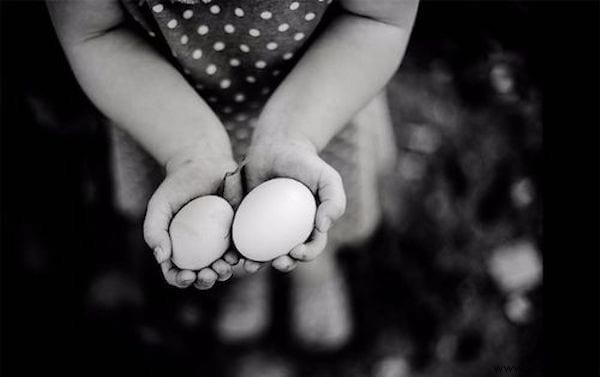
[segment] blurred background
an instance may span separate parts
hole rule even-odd
[[[61,52],[42,2],[2,2],[2,147],[1,362],[3,375],[59,374],[164,375],[181,372],[189,376],[340,376],[373,377],[498,375],[494,365],[519,365],[527,376],[542,376],[542,188],[540,179],[542,158],[541,85],[537,72],[543,63],[539,49],[544,4],[519,1],[489,2],[446,2],[422,1],[405,61],[387,89],[400,153],[396,171],[385,186],[386,220],[371,241],[338,253],[350,286],[353,312],[357,325],[349,345],[333,352],[308,352],[287,336],[286,278],[276,274],[272,322],[263,337],[246,344],[225,344],[215,337],[215,319],[225,285],[207,292],[182,291],[166,286],[140,236],[141,230],[114,211],[106,123],[80,91]]]

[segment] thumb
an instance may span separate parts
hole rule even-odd
[[[231,174],[226,175],[224,179],[224,183],[223,196],[232,206],[235,210],[237,208],[243,197],[243,185],[241,172],[238,168],[238,170]]]
[[[162,184],[152,196],[148,204],[143,227],[144,238],[149,247],[153,250],[154,255],[158,263],[160,264],[168,260],[171,256],[171,242],[169,234],[169,226],[173,212]]]
[[[320,203],[317,209],[316,220],[316,226],[319,231],[324,233],[328,231],[333,222],[344,214],[346,207],[346,197],[341,176],[337,171],[327,164],[319,179],[317,191]]]

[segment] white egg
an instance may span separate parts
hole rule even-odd
[[[174,264],[182,269],[198,270],[208,266],[221,257],[227,250],[230,244],[230,232],[234,211],[228,202],[220,197],[211,195],[201,197],[193,200],[187,204],[176,214],[171,223],[169,230],[172,242],[172,259]]]
[[[233,241],[237,249],[244,257],[256,261],[269,261],[277,257],[288,253],[296,246],[305,242],[313,231],[316,211],[316,201],[311,191],[303,184],[295,180],[287,178],[277,178],[265,182],[254,189],[244,198],[236,212],[232,228]]]

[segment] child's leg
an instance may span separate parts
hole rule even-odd
[[[160,182],[161,175],[160,166],[146,153],[125,133],[113,125],[110,129],[111,152],[110,156],[113,175],[113,193],[116,209],[131,222],[142,222],[145,214],[147,202]]]
[[[312,350],[330,350],[337,349],[346,344],[353,332],[353,321],[345,277],[336,262],[333,248],[329,246],[317,260],[311,263],[299,265],[291,275],[291,290],[292,316],[291,321],[293,334],[305,348]]]
[[[142,274],[145,259],[152,257],[144,242],[141,227],[144,217],[147,203],[153,192],[160,182],[161,176],[161,170],[157,163],[145,152],[125,133],[114,125],[109,129],[110,143],[110,162],[112,174],[113,199],[116,211],[123,218],[126,225],[123,230],[126,234],[127,243],[124,247],[131,256],[135,275]]]
[[[110,152],[109,156],[112,180],[112,194],[114,206],[117,213],[123,220],[121,230],[125,237],[123,245],[115,245],[125,256],[130,262],[125,273],[128,279],[144,293],[156,286],[151,283],[149,288],[145,278],[148,266],[152,266],[154,261],[150,251],[146,247],[142,233],[142,223],[145,215],[146,205],[154,190],[160,182],[161,173],[159,167],[154,160],[137,145],[129,136],[114,125],[109,125]]]
[[[292,274],[292,319],[293,331],[303,344],[326,349],[334,349],[344,345],[352,334],[353,322],[350,298],[344,275],[336,261],[336,251],[341,245],[357,244],[365,241],[373,232],[381,220],[382,214],[378,184],[380,175],[394,166],[396,153],[391,121],[388,111],[385,95],[381,94],[359,113],[348,127],[330,143],[323,153],[323,158],[340,172],[343,179],[348,201],[346,213],[331,230],[328,246],[318,259],[312,262],[298,267]]]
[[[260,271],[252,275],[247,275],[243,272],[241,262],[234,268],[236,277],[229,282],[230,286],[227,292],[227,296],[223,299],[216,322],[216,331],[220,340],[227,343],[245,343],[253,341],[263,335],[270,323],[270,269],[266,266]]]

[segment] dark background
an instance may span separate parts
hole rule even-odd
[[[546,13],[557,4],[515,1],[495,2],[422,2],[406,59],[388,90],[401,153],[396,176],[389,177],[387,221],[368,243],[339,254],[350,282],[358,328],[351,345],[331,355],[303,351],[285,336],[285,319],[275,321],[270,332],[257,343],[236,347],[219,344],[212,333],[213,307],[219,303],[223,287],[204,293],[167,288],[149,256],[139,259],[130,249],[143,249],[134,235],[139,231],[113,210],[105,122],[79,90],[59,48],[42,2],[2,2],[2,167],[1,352],[2,375],[61,374],[164,375],[181,372],[189,375],[358,376],[496,376],[493,365],[518,365],[527,370],[522,375],[543,376],[543,302],[541,282],[523,294],[529,307],[517,320],[507,313],[508,295],[490,273],[491,256],[524,241],[540,260],[544,259],[542,243],[542,107],[547,76],[541,76],[547,61]],[[274,310],[285,318],[285,300],[280,298]],[[279,296],[285,297],[285,276],[278,276]],[[430,137],[423,142],[414,142],[417,128]]]

